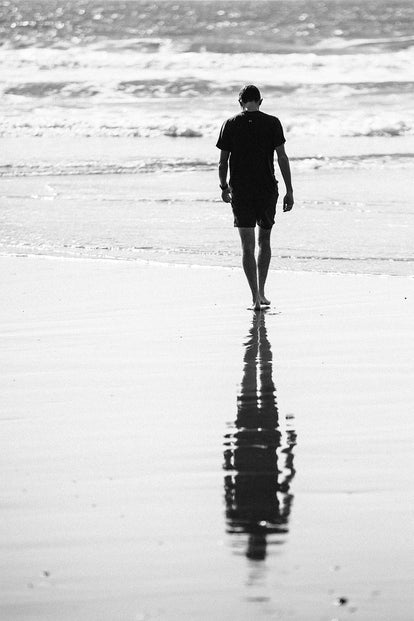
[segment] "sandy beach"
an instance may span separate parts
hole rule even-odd
[[[291,272],[270,272],[271,309],[259,316],[247,310],[247,291],[240,269],[193,268],[122,261],[2,256],[1,336],[2,512],[0,617],[8,621],[205,620],[255,619],[409,621],[412,611],[412,541],[410,523],[414,479],[411,465],[414,343],[413,336],[414,285],[412,279]],[[277,420],[275,480],[280,503],[278,520],[270,520],[264,499],[262,531],[257,535],[243,521],[243,485],[241,416],[256,416],[255,401],[243,399],[243,391],[257,372],[263,385],[271,386],[276,399],[270,407]],[[255,445],[251,442],[250,467],[265,499],[268,478],[254,465]]]
[[[413,447],[414,365],[414,95],[414,4],[408,0],[322,0],[165,0],[156,3],[145,0],[5,0],[0,3],[0,412],[1,434],[0,621],[413,621],[412,509],[414,492]],[[292,172],[295,206],[283,214],[284,182],[276,163],[279,194],[267,291],[272,303],[268,310],[253,314],[231,210],[219,192],[217,139],[223,122],[239,112],[238,94],[243,85],[253,83],[261,89],[262,111],[281,120]]]

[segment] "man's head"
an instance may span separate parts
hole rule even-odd
[[[259,90],[256,86],[252,85],[246,85],[240,90],[239,95],[239,102],[242,107],[248,109],[258,109],[262,102],[261,94]]]

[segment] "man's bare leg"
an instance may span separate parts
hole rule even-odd
[[[264,305],[270,305],[270,300],[267,299],[265,295],[265,285],[268,273],[271,257],[271,247],[270,243],[271,229],[264,229],[259,227],[258,241],[259,249],[257,264],[258,272],[258,287],[260,303]]]
[[[254,227],[238,227],[242,246],[242,265],[251,290],[253,302],[253,310],[261,310],[257,276],[257,266],[255,256],[255,231]]]

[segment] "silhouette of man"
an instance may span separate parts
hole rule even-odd
[[[282,434],[279,425],[279,414],[276,397],[276,390],[273,378],[273,357],[265,325],[265,319],[263,313],[255,313],[245,348],[243,376],[237,401],[237,415],[233,427],[224,437],[224,469],[227,473],[224,479],[227,529],[230,534],[248,534],[246,555],[249,559],[259,561],[265,559],[267,550],[267,535],[277,535],[281,544],[287,532],[293,497],[289,487],[295,474],[293,450],[296,444],[296,434],[291,428]]]
[[[283,203],[283,212],[291,211],[294,203],[289,160],[284,148],[285,139],[282,126],[278,118],[261,112],[260,107],[262,100],[259,89],[253,85],[247,85],[242,88],[239,94],[239,102],[242,109],[240,113],[224,122],[216,145],[220,150],[219,176],[222,200],[227,203],[231,202],[234,218],[234,226],[238,228],[242,247],[242,263],[252,294],[254,310],[260,310],[261,306],[269,306],[270,302],[265,295],[265,287],[271,256],[270,236],[274,222],[278,192],[278,187],[274,172],[274,152],[276,151],[278,163],[286,188],[286,193]],[[255,225],[259,225],[258,240],[259,251],[256,263],[255,252]],[[227,177],[230,162],[230,176],[228,184]]]

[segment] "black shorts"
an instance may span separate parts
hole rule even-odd
[[[232,192],[232,207],[234,218],[234,227],[255,227],[257,223],[262,229],[271,229],[275,221],[276,205],[278,197],[277,189],[275,192],[263,193],[254,193],[256,194]]]

